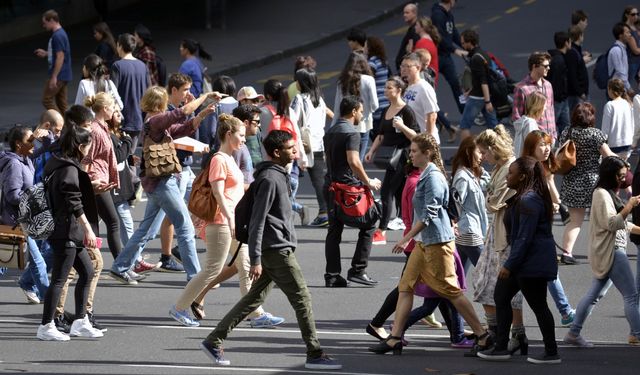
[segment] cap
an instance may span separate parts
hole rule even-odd
[[[242,101],[244,99],[248,99],[252,100],[257,99],[264,100],[264,95],[260,94],[257,93],[255,89],[251,86],[246,86],[239,89],[237,95],[237,99],[238,101]]]

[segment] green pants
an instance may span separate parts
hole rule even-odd
[[[291,248],[281,250],[267,250],[262,253],[262,275],[252,286],[248,293],[239,300],[208,336],[205,340],[215,347],[221,347],[223,342],[236,325],[240,323],[249,314],[264,302],[274,283],[278,286],[287,297],[295,312],[302,337],[307,347],[307,357],[316,358],[323,354],[317,336],[311,303],[311,297],[299,265]]]

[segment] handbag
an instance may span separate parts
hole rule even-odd
[[[391,168],[397,170],[400,165],[401,160],[404,153],[406,149],[393,146],[380,146],[377,150],[373,160],[374,165],[379,168],[385,170]]]
[[[381,209],[378,202],[376,202],[369,187],[365,185],[352,185],[336,182],[332,182],[329,187],[330,195],[333,195],[335,215],[343,224],[351,227],[363,229],[373,227],[380,217]]]
[[[209,160],[192,184],[192,190],[189,199],[188,208],[191,213],[198,218],[206,222],[213,222],[218,210],[218,204],[212,192],[212,188],[209,179],[209,168],[211,161],[215,155],[215,153]]]
[[[311,141],[311,132],[310,127],[306,126],[305,115],[305,110],[306,104],[304,100],[302,100],[302,109],[298,123],[299,128],[301,133],[301,139],[303,146],[305,154],[312,154]]]
[[[150,177],[162,177],[169,176],[176,173],[180,173],[182,170],[173,142],[172,138],[165,132],[161,141],[159,142],[154,141],[147,130],[143,146],[143,153],[145,165],[145,176]]]
[[[576,165],[576,147],[574,142],[570,139],[568,139],[556,152],[555,156],[558,167],[556,173],[561,175],[565,175],[569,173]],[[569,137],[572,135],[569,133]]]
[[[26,237],[19,226],[0,225],[0,268],[3,267],[24,270],[26,265],[25,259],[26,255]]]

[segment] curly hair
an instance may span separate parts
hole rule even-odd
[[[488,129],[479,134],[476,139],[476,143],[490,151],[497,161],[505,161],[513,156],[513,144],[511,136],[505,127],[501,123],[493,129]]]
[[[434,163],[446,177],[447,175],[442,159],[439,145],[435,138],[431,135],[426,133],[421,133],[412,139],[412,142],[416,144],[422,153],[424,153],[428,151],[432,152],[430,161]]]

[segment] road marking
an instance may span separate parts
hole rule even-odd
[[[527,0],[522,3],[525,5],[529,5],[534,3],[535,2],[537,1],[535,0]]]
[[[342,72],[340,71],[330,71],[326,72],[319,72],[317,75],[318,79],[320,80],[324,80],[331,79],[337,76]]]
[[[503,17],[501,15],[497,15],[497,16],[492,17],[486,20],[488,21],[485,22],[490,23],[494,22],[496,21]]]
[[[288,74],[276,74],[265,78],[256,80],[255,83],[263,84],[269,80],[274,79],[278,80],[282,82],[289,82],[293,80],[292,75]],[[329,71],[325,72],[318,72],[317,75],[318,80],[322,81],[323,80],[328,80],[333,78],[339,75],[341,71]]]
[[[510,14],[514,13],[520,9],[518,6],[514,6],[510,8],[505,11],[505,14]]]
[[[466,25],[466,23],[456,23],[456,28],[464,28]]]
[[[275,79],[280,81],[291,80],[292,80],[292,75],[288,74],[277,74],[268,77],[264,79],[260,79],[255,82],[263,84],[265,83],[269,80],[271,79]]]
[[[404,34],[408,29],[407,25],[402,27],[398,28],[386,33],[387,36],[396,36]]]
[[[119,366],[128,367],[159,368],[166,369],[179,369],[202,370],[211,371],[214,369],[221,372],[228,371],[259,373],[272,373],[276,372],[281,373],[316,374],[320,373],[317,370],[295,370],[288,368],[266,368],[262,367],[258,368],[246,367],[213,366],[196,366],[174,365],[149,365],[125,364]],[[367,372],[346,372],[340,371],[339,374],[352,375],[389,375],[387,374],[375,374]]]

